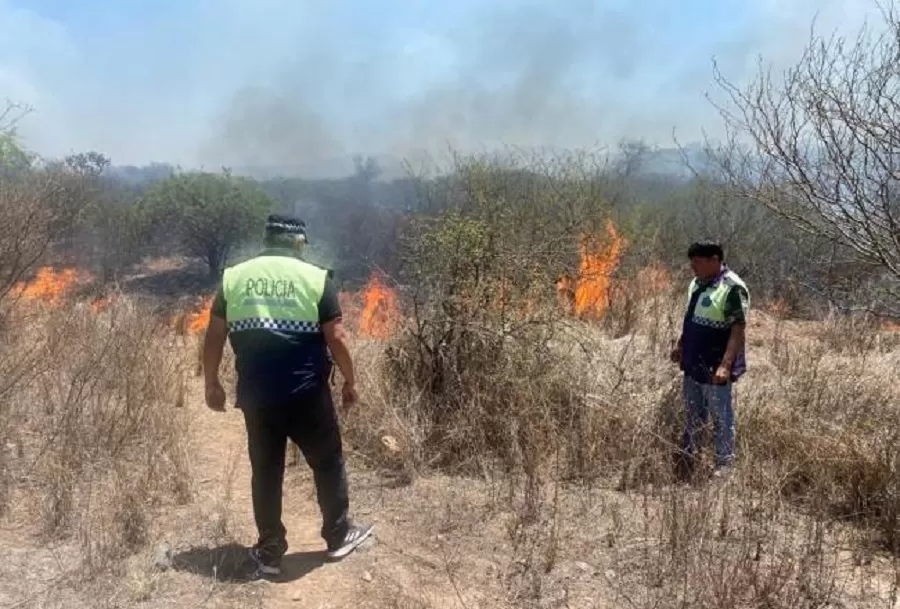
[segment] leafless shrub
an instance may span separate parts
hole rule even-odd
[[[47,252],[54,240],[66,233],[85,202],[80,191],[79,178],[58,167],[40,167],[32,169],[20,169],[14,172],[0,171],[0,208],[4,221],[0,235],[0,301],[7,301],[13,288],[41,259]]]
[[[766,464],[766,470],[783,472],[783,478],[769,480],[781,493],[806,509],[829,518],[841,518],[874,527],[888,547],[897,550],[898,488],[895,474],[898,460],[896,445],[898,418],[896,386],[884,373],[896,365],[896,354],[869,353],[862,356],[836,356],[813,344],[795,348],[790,367],[778,384],[778,392],[771,385],[763,387],[765,393],[749,403],[743,420],[747,457]]]
[[[629,606],[671,608],[689,606],[715,608],[736,607],[813,607],[832,606],[842,595],[839,574],[840,559],[834,551],[840,542],[822,521],[797,517],[788,505],[759,488],[742,476],[736,476],[726,483],[707,486],[691,491],[680,488],[667,488],[656,494],[635,519],[639,523],[634,533],[635,540],[624,539],[613,548],[612,566],[605,574],[619,601]]]
[[[169,332],[148,307],[118,297],[105,312],[97,314],[84,305],[47,311],[40,324],[30,326],[28,340],[40,344],[38,364],[30,372],[28,382],[17,387],[12,416],[24,445],[14,471],[22,493],[33,494],[41,508],[37,514],[43,534],[49,538],[74,538],[82,548],[83,567],[89,574],[142,547],[147,542],[154,511],[171,501],[182,504],[190,499],[189,456],[186,442],[187,422],[177,403],[186,361],[167,352]]]
[[[717,72],[716,79],[728,101],[720,108],[728,133],[728,143],[715,152],[716,164],[735,193],[768,207],[810,235],[825,237],[848,250],[858,271],[855,276],[867,282],[863,298],[856,294],[849,304],[882,313],[898,314],[896,280],[900,275],[900,252],[897,187],[897,134],[900,123],[897,64],[900,23],[894,2],[886,2],[882,13],[884,29],[877,33],[864,27],[854,41],[812,32],[803,57],[780,78],[761,66],[755,81],[740,89]]]
[[[0,446],[15,446],[14,452],[21,449],[20,433],[15,427],[11,410],[18,392],[42,357],[40,343],[22,339],[23,331],[21,311],[17,323],[10,323],[19,297],[16,287],[45,255],[53,242],[66,232],[84,203],[83,197],[79,197],[76,181],[71,173],[58,167],[41,166],[31,154],[19,146],[13,130],[25,109],[8,104],[0,113],[0,216],[4,217],[0,231],[0,341],[4,346],[0,351]],[[4,449],[0,454],[0,511],[6,508],[10,488],[9,451]]]

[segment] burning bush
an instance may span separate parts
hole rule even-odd
[[[363,295],[365,302],[361,320],[361,335],[390,337],[379,364],[384,385],[390,388],[389,407],[382,420],[353,431],[356,441],[380,450],[387,436],[396,442],[412,465],[428,465],[467,473],[482,472],[499,464],[504,470],[535,473],[546,457],[564,445],[570,429],[584,419],[584,376],[580,361],[558,339],[561,324],[567,323],[557,307],[554,285],[554,265],[548,263],[540,249],[559,240],[540,237],[541,230],[549,230],[532,211],[512,203],[513,199],[491,191],[498,179],[509,179],[505,186],[512,190],[522,186],[515,177],[478,164],[462,169],[447,199],[464,198],[464,205],[412,222],[405,243],[405,319],[398,319],[398,298],[383,277],[375,276]]]
[[[591,236],[583,236],[580,252],[579,272],[574,297],[574,311],[579,317],[602,318],[609,306],[612,295],[612,277],[626,243],[616,230],[611,220],[606,227],[607,238],[605,244],[598,243],[599,240]]]
[[[567,172],[531,173],[498,165],[475,162],[460,165],[445,189],[429,195],[429,213],[410,222],[404,241],[404,319],[398,324],[397,295],[384,278],[376,275],[363,293],[365,303],[360,327],[362,336],[391,337],[379,361],[387,407],[380,419],[353,430],[355,440],[396,464],[398,451],[407,465],[432,465],[473,473],[500,463],[506,471],[534,472],[552,455],[562,455],[569,476],[593,476],[617,457],[635,452],[621,443],[629,442],[643,420],[588,403],[589,386],[595,383],[590,349],[582,348],[586,332],[603,332],[610,312],[620,313],[623,299],[633,304],[643,291],[654,292],[670,286],[665,270],[652,264],[630,281],[616,274],[628,242],[587,182],[574,183]],[[558,217],[561,192],[566,194],[567,217]],[[384,438],[391,438],[400,448],[383,452]],[[559,278],[559,269],[575,269]]]
[[[360,315],[359,332],[364,336],[379,339],[386,339],[396,332],[400,316],[397,294],[387,283],[385,275],[380,272],[374,272],[362,292],[364,305]]]

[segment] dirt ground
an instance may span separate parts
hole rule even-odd
[[[305,607],[320,609],[356,606],[404,606],[404,595],[420,585],[422,589],[414,594],[419,606],[461,607],[453,585],[443,573],[439,556],[424,555],[404,542],[405,512],[414,512],[413,503],[429,502],[428,484],[420,488],[390,489],[383,478],[355,467],[352,451],[349,456],[353,517],[376,524],[375,537],[349,557],[338,563],[325,563],[319,530],[321,525],[311,476],[305,463],[286,469],[284,519],[291,545],[280,577],[273,581],[251,581],[246,547],[255,540],[250,497],[250,473],[242,417],[235,409],[223,414],[208,412],[195,385],[189,401],[195,434],[194,501],[188,506],[158,515],[153,547],[147,554],[133,557],[124,568],[124,575],[87,581],[78,579],[74,544],[65,541],[48,544],[20,525],[22,519],[10,517],[0,530],[0,542],[7,551],[0,567],[0,607],[211,607]],[[430,504],[420,515],[423,520],[436,508]],[[406,507],[387,519],[395,506]],[[427,546],[430,540],[422,538],[420,546]]]
[[[721,545],[713,539],[699,543],[667,537],[666,521],[674,510],[718,502],[745,510],[737,492],[726,484],[670,493],[660,488],[651,493],[619,492],[611,485],[588,489],[548,489],[540,494],[536,519],[529,522],[519,489],[509,480],[479,481],[431,475],[403,484],[368,468],[364,458],[347,445],[353,517],[376,525],[374,538],[342,562],[325,564],[313,480],[305,464],[287,468],[283,514],[290,545],[282,576],[275,581],[248,581],[247,546],[255,540],[250,497],[250,473],[242,417],[234,408],[224,414],[209,412],[203,404],[201,380],[194,376],[185,403],[192,416],[194,500],[188,505],[156,514],[149,551],[129,559],[117,573],[85,581],[78,576],[76,543],[66,540],[49,543],[21,525],[24,513],[37,507],[19,503],[0,528],[5,560],[0,563],[0,608],[99,608],[242,607],[333,609],[347,607],[408,609],[445,608],[557,607],[569,609],[682,606],[668,596],[677,589],[672,580],[680,562],[710,562],[708,580],[719,586],[737,578],[740,552],[729,551],[726,544],[745,548],[734,534]],[[889,593],[893,574],[889,559],[875,552],[862,564],[846,551],[822,557],[821,581],[839,584],[822,607],[895,607]],[[799,516],[767,528],[769,538],[785,545],[770,554],[779,567],[801,568],[804,554],[787,559],[790,530],[802,531],[805,524]],[[841,530],[833,529],[828,547],[845,547]],[[706,579],[705,564],[688,571],[695,582]],[[681,555],[670,550],[683,543]]]

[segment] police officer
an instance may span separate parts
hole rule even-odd
[[[264,250],[253,258],[226,269],[212,308],[210,323],[204,340],[204,363],[207,407],[215,411],[225,411],[225,392],[217,375],[226,337],[235,355],[237,407],[243,411],[252,473],[252,503],[259,539],[250,552],[260,575],[279,575],[283,555],[287,550],[286,531],[281,518],[286,445],[288,438],[298,445],[313,473],[323,524],[321,532],[327,546],[327,556],[333,560],[346,556],[371,534],[373,527],[351,523],[349,516],[349,500],[340,429],[328,382],[334,359],[343,377],[342,397],[345,409],[357,402],[353,364],[347,344],[337,293],[328,272],[302,260],[300,255],[307,242],[306,225],[301,219],[273,214],[267,219]]]
[[[713,417],[716,455],[714,476],[721,476],[733,464],[735,443],[735,430],[732,400],[732,385],[746,372],[745,345],[746,321],[750,304],[749,291],[741,278],[724,263],[724,253],[721,245],[711,242],[695,242],[688,247],[688,254],[695,277],[690,283],[682,333],[672,354],[672,360],[679,363],[684,374],[683,393],[685,408],[685,425],[682,442],[684,474],[693,469],[694,437],[709,414]]]

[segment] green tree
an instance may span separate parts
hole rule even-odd
[[[250,180],[234,176],[227,171],[221,174],[205,172],[190,172],[177,174],[157,184],[146,194],[142,205],[157,229],[175,237],[180,248],[185,254],[202,260],[208,265],[210,276],[218,279],[231,253],[238,247],[258,235],[271,205],[268,195]]]
[[[7,170],[14,169],[26,169],[30,167],[33,158],[22,148],[13,132],[4,132],[0,131],[0,167]]]
[[[117,280],[121,272],[139,260],[149,239],[147,233],[149,226],[142,208],[134,203],[134,196],[116,184],[107,184],[105,189],[98,193],[84,211],[83,226],[88,243],[86,248],[90,253],[92,266],[98,271],[104,283]]]
[[[20,104],[8,103],[0,109],[0,168],[6,172],[30,168],[35,157],[21,145],[16,128],[21,119],[28,113],[28,108]]]

